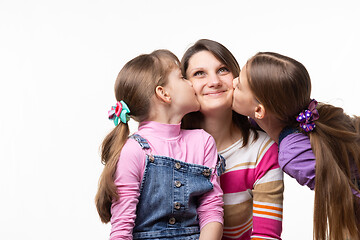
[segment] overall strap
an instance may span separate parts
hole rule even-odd
[[[144,149],[150,149],[150,147],[147,140],[139,135],[138,134],[134,134],[129,137],[137,141],[143,150]]]
[[[218,158],[217,163],[215,168],[217,176],[220,176],[225,172],[226,168],[226,161],[224,157],[222,155],[218,154]]]
[[[129,137],[137,141],[141,147],[144,151],[146,155],[150,162],[154,163],[154,156],[152,155],[150,146],[147,140],[139,135],[138,134],[134,134]]]

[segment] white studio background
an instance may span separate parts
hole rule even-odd
[[[360,115],[359,97],[360,81],[359,71],[360,41],[360,7],[356,1],[265,1],[251,1],[231,0],[227,1],[197,0],[170,1],[72,0],[55,1],[43,0],[0,0],[0,164],[0,239],[12,240],[17,239],[46,240],[69,239],[107,239],[111,227],[100,222],[94,203],[98,179],[102,170],[99,153],[99,147],[104,136],[114,126],[107,119],[107,111],[115,102],[113,86],[117,73],[128,60],[142,53],[149,53],[155,49],[164,48],[171,50],[180,58],[190,44],[201,38],[208,38],[224,44],[235,55],[241,66],[257,51],[275,51],[295,58],[306,66],[312,78],[314,98],[343,107],[347,113]],[[313,192],[297,184],[295,180],[286,176],[283,225],[283,240],[312,239]],[[131,122],[132,129],[136,129],[136,122]]]

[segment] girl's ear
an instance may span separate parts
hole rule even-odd
[[[171,99],[170,95],[166,90],[165,88],[161,86],[157,86],[155,90],[156,96],[157,98],[163,102],[167,103],[171,103]]]
[[[264,106],[262,104],[258,104],[255,109],[255,118],[258,119],[263,119],[264,117],[266,112]]]

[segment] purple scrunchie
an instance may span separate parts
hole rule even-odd
[[[313,131],[314,127],[315,129],[315,123],[313,122],[319,118],[319,114],[317,109],[316,108],[317,104],[318,104],[316,100],[314,99],[312,99],[307,109],[299,113],[299,114],[296,119],[299,123],[300,121],[300,128],[307,132]]]

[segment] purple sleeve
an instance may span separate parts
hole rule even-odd
[[[306,185],[313,190],[315,185],[315,157],[312,150],[309,137],[304,134],[300,133],[294,133],[286,136],[281,142],[279,146],[279,164],[283,171],[289,175],[297,180],[300,185]]]

